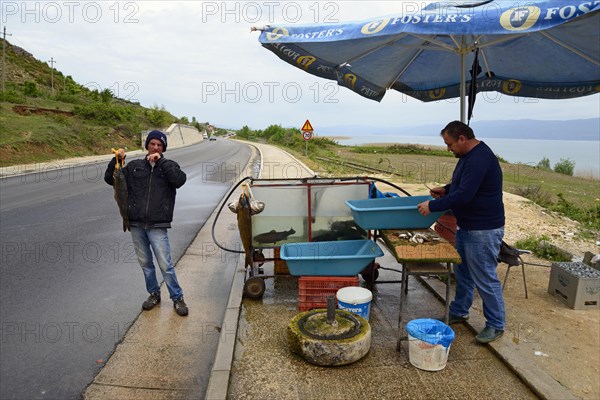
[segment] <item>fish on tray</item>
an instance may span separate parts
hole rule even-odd
[[[270,243],[274,244],[279,241],[286,240],[288,237],[297,232],[291,227],[289,231],[276,232],[275,230],[257,235],[254,238],[255,241],[262,244]]]
[[[113,174],[114,197],[118,205],[120,214],[123,221],[123,232],[130,230],[129,220],[127,214],[128,195],[125,175],[123,171],[124,165],[124,159],[117,156],[119,150],[111,149],[117,158]]]

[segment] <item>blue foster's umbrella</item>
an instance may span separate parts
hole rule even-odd
[[[260,43],[288,63],[319,77],[335,80],[341,85],[369,99],[380,101],[388,89],[394,89],[425,102],[461,97],[461,120],[465,121],[465,100],[469,92],[469,118],[477,92],[496,91],[505,95],[549,99],[565,99],[597,94],[600,90],[600,1],[549,0],[544,1],[498,1],[433,3],[416,12],[386,16],[358,22],[310,25],[271,25],[261,28]]]

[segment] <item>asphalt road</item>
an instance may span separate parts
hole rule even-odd
[[[136,259],[129,233],[124,233],[112,189],[103,180],[106,162],[81,167],[51,168],[32,174],[0,180],[0,326],[0,399],[65,399],[78,398],[113,351],[141,310],[141,304],[146,297],[143,276]],[[173,228],[169,231],[173,258],[177,262],[241,171],[246,167],[250,154],[248,146],[232,141],[218,139],[179,149],[170,149],[164,154],[179,163],[188,176],[186,184],[178,191]]]

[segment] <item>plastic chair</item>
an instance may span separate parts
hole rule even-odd
[[[502,241],[499,254],[497,258],[497,262],[507,264],[507,269],[505,277],[502,288],[504,290],[506,287],[509,274],[511,267],[520,265],[522,269],[523,281],[525,293],[525,298],[528,299],[528,292],[526,282],[525,267],[525,263],[521,257],[522,254],[531,254],[531,251],[519,249],[513,247]]]

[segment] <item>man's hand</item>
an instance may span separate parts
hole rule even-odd
[[[417,205],[418,211],[424,216],[426,216],[430,214],[429,203],[429,201],[425,201]]]
[[[151,162],[156,163],[161,157],[162,156],[158,153],[152,153],[154,154],[150,154],[146,157],[149,162]]]
[[[445,192],[445,188],[443,187],[436,187],[432,189],[430,189],[430,195],[434,198],[436,199],[442,197],[446,194]]]
[[[120,149],[116,150],[113,148],[111,149],[113,153],[117,159],[118,160],[123,160],[125,157],[125,152],[123,148],[118,148]]]

